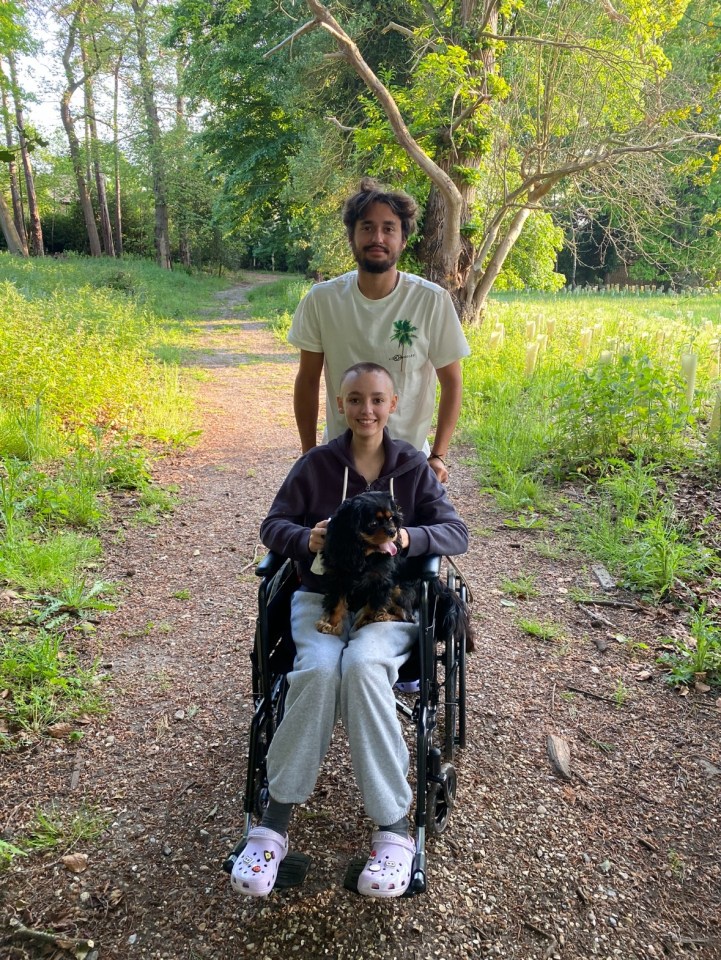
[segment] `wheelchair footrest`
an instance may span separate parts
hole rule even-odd
[[[278,873],[274,889],[285,889],[302,884],[306,877],[311,861],[310,856],[296,851],[288,853],[279,866]],[[226,873],[231,874],[234,865],[239,855],[245,847],[246,841],[242,840],[234,849],[227,859],[223,863],[222,868]]]
[[[344,879],[343,887],[355,893],[358,893],[358,882],[360,875],[368,861],[367,857],[363,858],[354,858],[349,862]],[[413,896],[414,892],[411,888],[412,884],[404,891],[400,898]]]

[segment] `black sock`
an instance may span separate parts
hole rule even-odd
[[[289,823],[293,808],[293,804],[289,804],[281,803],[270,798],[268,805],[263,815],[261,825],[266,828],[270,829],[283,836],[287,835]]]
[[[409,834],[409,820],[407,816],[390,825],[384,826],[380,826],[378,830],[394,833],[407,838]]]

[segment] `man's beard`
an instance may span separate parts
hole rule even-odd
[[[352,244],[352,251],[355,259],[358,265],[363,271],[373,274],[381,274],[390,270],[395,266],[398,260],[400,253],[394,257],[390,253],[384,260],[371,259],[366,256],[363,250],[358,248]]]

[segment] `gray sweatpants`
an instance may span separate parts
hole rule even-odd
[[[407,814],[413,796],[407,780],[409,756],[396,712],[393,685],[417,638],[417,624],[390,622],[370,624],[355,632],[348,621],[341,637],[319,633],[314,626],[322,613],[322,595],[298,590],[292,598],[291,627],[297,652],[289,682],[285,715],[272,741],[267,758],[270,797],[279,802],[296,804],[306,801],[315,788],[320,765],[328,749],[336,721],[341,716],[348,737],[355,776],[368,816],[379,825],[393,824]]]

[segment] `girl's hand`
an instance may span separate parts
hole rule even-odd
[[[317,553],[321,551],[325,545],[326,531],[329,522],[329,518],[318,522],[315,527],[311,529],[309,537],[309,550],[313,553]]]

